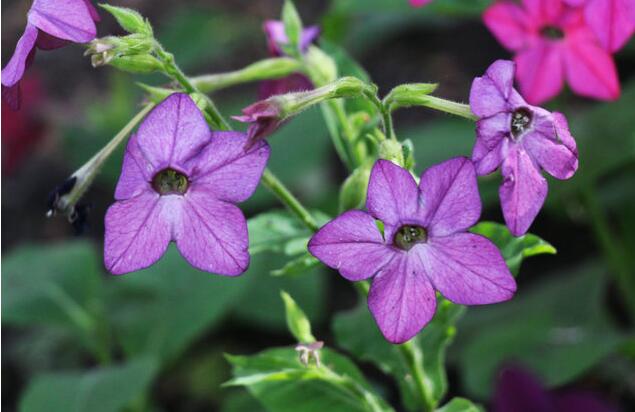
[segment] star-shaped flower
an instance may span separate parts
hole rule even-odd
[[[570,179],[578,168],[578,154],[576,144],[569,131],[565,117],[559,113],[551,113],[539,107],[529,105],[513,87],[514,62],[499,60],[491,65],[484,76],[474,79],[470,96],[471,111],[479,117],[477,124],[477,137],[472,156],[478,175],[486,175],[500,167],[504,179],[499,191],[504,217],[507,225],[515,236],[520,236],[526,232],[544,203],[548,189],[546,180],[541,173],[543,169],[558,179]]]
[[[408,171],[386,160],[378,160],[371,171],[366,205],[369,212],[358,210],[347,211],[320,229],[310,240],[308,248],[313,255],[351,281],[373,278],[368,299],[369,308],[385,338],[394,343],[402,343],[412,338],[433,318],[436,308],[436,289],[453,303],[469,305],[486,304],[504,301],[512,297],[516,289],[516,284],[499,251],[493,243],[479,235],[468,233],[467,229],[476,223],[481,213],[481,205],[474,167],[469,159],[460,157],[449,160],[430,168],[422,174],[419,186]],[[383,223],[383,233],[378,229],[377,219]]]
[[[90,41],[96,37],[96,29],[95,22],[99,20],[99,15],[89,0],[34,0],[27,16],[27,24],[24,32],[18,42],[13,56],[2,71],[2,100],[16,111],[20,105],[20,94],[19,83],[25,71],[32,62],[36,49],[49,50],[65,46],[68,42],[85,43]]]
[[[121,274],[145,268],[153,264],[163,255],[171,241],[175,242],[179,251],[192,266],[205,271],[232,276],[242,274],[249,265],[247,224],[241,210],[233,204],[246,200],[256,189],[269,156],[269,148],[266,142],[258,142],[245,152],[246,135],[242,133],[210,131],[204,117],[190,97],[185,94],[172,94],[150,113],[128,143],[122,168],[122,173],[115,192],[116,201],[108,210],[105,219],[105,265],[112,274]]]

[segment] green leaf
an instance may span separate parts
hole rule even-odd
[[[288,39],[288,45],[282,45],[290,55],[294,56],[299,55],[303,26],[301,19],[293,1],[289,0],[285,0],[282,11],[282,21],[284,25],[285,33]]]
[[[512,273],[516,276],[520,268],[522,262],[525,258],[541,254],[556,254],[556,250],[553,246],[536,235],[528,234],[518,237],[514,237],[505,225],[492,222],[482,222],[470,229],[472,232],[486,237],[494,243],[500,249],[505,260]]]
[[[314,268],[320,264],[320,261],[313,256],[307,252],[296,258],[286,263],[282,268],[271,271],[271,276],[291,276],[303,273]],[[306,247],[306,243],[304,243],[304,247]]]
[[[507,361],[512,360],[525,366],[534,371],[549,385],[559,385],[566,384],[606,358],[625,339],[612,325],[604,303],[607,275],[604,266],[589,261],[577,271],[567,276],[557,276],[555,272],[544,277],[549,280],[533,290],[528,290],[508,303],[480,308],[471,312],[459,326],[459,346],[457,353],[467,391],[473,396],[482,399],[488,399],[497,370]]]
[[[248,220],[248,228],[250,239],[250,254],[255,254],[268,251],[273,252],[284,253],[289,245],[299,241],[305,241],[304,246],[311,233],[299,220],[286,211],[282,210],[273,210],[258,215]]]
[[[470,401],[464,398],[453,398],[452,400],[442,407],[436,410],[436,412],[481,412],[482,410],[481,408],[475,405]]]
[[[231,309],[231,305],[244,291],[248,283],[248,279],[226,277],[199,271],[193,268],[180,256],[175,247],[171,246],[161,260],[150,268],[121,277],[114,278],[110,284],[112,295],[112,314],[115,322],[116,334],[120,337],[125,351],[129,354],[151,354],[161,359],[171,359],[177,356],[194,340],[215,324]]]
[[[288,293],[281,291],[281,296],[285,306],[286,319],[289,330],[299,343],[312,343],[316,341],[315,337],[312,335],[310,322],[302,310]]]
[[[127,405],[145,392],[158,369],[158,363],[151,358],[143,358],[121,365],[88,371],[49,373],[36,377],[28,386],[20,402],[20,412],[76,411],[109,412],[119,412]]]
[[[417,393],[415,384],[410,375],[408,365],[406,365],[397,345],[391,344],[385,340],[379,331],[368,310],[365,306],[360,306],[352,312],[337,315],[333,324],[333,328],[338,345],[350,352],[361,361],[371,362],[384,372],[393,376],[399,385],[403,404],[409,410],[417,410]],[[447,389],[447,380],[444,367],[446,348],[451,342],[455,334],[455,329],[454,325],[464,312],[464,307],[440,299],[436,315],[433,319],[414,340],[416,348],[423,353],[424,365],[424,371],[431,384],[434,398],[440,401]]]
[[[152,34],[152,29],[149,23],[140,13],[135,10],[128,8],[113,6],[106,4],[100,4],[99,6],[112,14],[123,29],[130,33],[139,33],[151,36]]]
[[[233,378],[227,385],[245,386],[270,412],[294,412],[300,410],[304,412],[353,412],[371,411],[376,412],[392,410],[387,404],[373,393],[370,386],[355,365],[347,358],[328,349],[320,349],[322,367],[311,366],[306,367],[300,363],[297,353],[292,348],[273,348],[252,356],[228,356],[228,360],[233,366]]]

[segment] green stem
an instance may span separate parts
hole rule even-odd
[[[616,234],[611,230],[609,222],[605,212],[598,200],[598,195],[593,187],[589,185],[582,190],[582,194],[585,206],[590,218],[592,229],[599,244],[608,262],[619,289],[625,301],[629,308],[632,318],[635,319],[635,284],[629,264],[625,258],[626,252],[621,246]]]
[[[319,229],[319,226],[311,214],[269,169],[265,169],[261,182],[266,187],[278,197],[301,221],[306,227],[315,232]]]
[[[381,100],[377,96],[376,92],[370,91],[365,93],[366,98],[375,106],[382,117],[382,121],[383,125],[384,133],[387,137],[396,141],[397,140],[393,125],[392,118],[390,111],[386,108]]]
[[[414,381],[422,411],[423,412],[433,411],[436,406],[436,402],[434,399],[432,389],[423,369],[423,354],[420,348],[414,344],[414,339],[398,346],[398,350],[402,355]]]
[[[464,104],[429,95],[424,95],[417,99],[413,99],[411,103],[413,105],[421,106],[451,114],[471,120],[479,120],[472,112],[469,105]]]

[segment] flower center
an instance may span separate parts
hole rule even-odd
[[[530,127],[532,119],[532,114],[528,109],[524,108],[520,108],[513,112],[511,122],[511,133],[513,138],[516,139],[521,135]]]
[[[156,192],[162,195],[176,194],[183,195],[187,190],[189,186],[189,182],[186,176],[175,170],[170,168],[166,168],[157,173],[152,180],[152,186]]]
[[[427,234],[426,230],[422,227],[414,225],[405,225],[401,226],[395,234],[393,239],[393,243],[400,249],[407,251],[419,243],[425,243],[427,240]]]
[[[541,36],[544,38],[551,40],[559,40],[564,38],[564,34],[563,30],[558,27],[549,25],[543,27],[540,31]]]

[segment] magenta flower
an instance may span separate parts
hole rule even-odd
[[[264,142],[259,142],[251,150],[245,151],[246,135],[236,132],[210,132],[203,116],[193,101],[185,94],[173,94],[151,112],[128,143],[121,174],[115,193],[116,202],[108,209],[105,219],[105,265],[112,274],[121,274],[145,268],[153,264],[163,255],[171,241],[175,241],[179,251],[192,266],[205,271],[232,276],[242,274],[249,265],[247,225],[242,212],[233,204],[246,200],[256,188],[269,156],[269,146]]]
[[[531,104],[538,104],[550,99],[559,93],[566,80],[574,92],[580,95],[605,100],[616,100],[620,94],[620,85],[615,65],[610,53],[602,47],[600,41],[585,19],[583,7],[573,7],[566,4],[561,0],[523,0],[521,4],[508,0],[503,0],[495,3],[486,10],[483,17],[485,23],[503,46],[515,53],[515,58],[518,68],[516,75],[523,95]]]
[[[416,7],[421,7],[431,2],[433,0],[409,0],[411,6]]]
[[[587,22],[598,38],[605,49],[612,53],[617,51],[623,47],[635,31],[635,1],[631,0],[587,0],[584,13]]]
[[[258,93],[259,98],[263,100],[273,95],[289,93],[290,92],[310,90],[313,89],[313,83],[303,74],[297,73],[280,79],[272,79],[261,82]],[[282,47],[289,42],[285,32],[284,24],[280,21],[269,20],[264,23],[263,28],[266,34],[269,51],[271,55],[277,57],[286,55]],[[310,45],[316,40],[321,30],[316,26],[310,26],[303,30],[300,41],[300,52],[305,53]]]
[[[13,56],[2,71],[1,79],[2,83],[2,98],[14,111],[20,107],[20,92],[19,83],[25,71],[32,62],[36,49],[49,50],[61,47],[70,42],[85,43],[95,38],[96,34],[95,22],[99,20],[99,15],[89,0],[34,0],[27,16],[27,24],[24,32],[18,42]]]
[[[471,110],[479,117],[477,124],[477,137],[472,156],[478,175],[486,175],[500,167],[504,179],[499,191],[504,217],[507,225],[515,236],[520,236],[526,232],[541,208],[547,195],[547,182],[540,172],[542,168],[557,179],[567,179],[573,176],[578,166],[578,155],[575,141],[569,132],[566,118],[561,113],[551,113],[539,107],[529,105],[513,87],[514,62],[499,60],[491,65],[484,76],[474,79],[470,95]]]
[[[368,299],[369,308],[385,338],[394,343],[402,343],[412,338],[430,321],[436,310],[436,289],[453,303],[471,305],[495,303],[511,299],[516,289],[516,284],[496,246],[483,236],[465,232],[476,223],[481,213],[481,204],[474,167],[470,159],[458,157],[434,166],[424,172],[418,186],[408,171],[386,160],[378,160],[372,169],[368,188],[367,203],[368,212],[357,210],[347,211],[324,226],[309,240],[309,252],[352,282],[374,277]],[[383,235],[378,228],[376,220],[383,222]]]

